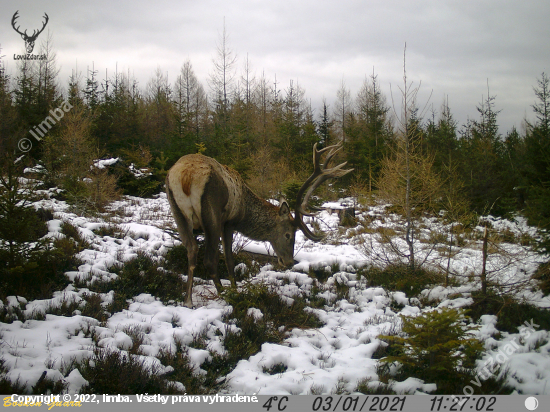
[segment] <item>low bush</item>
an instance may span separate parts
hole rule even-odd
[[[266,321],[273,322],[276,328],[284,326],[288,329],[295,328],[317,328],[322,326],[323,324],[314,313],[306,309],[307,307],[305,299],[298,296],[293,297],[292,304],[290,304],[274,290],[270,289],[268,285],[264,284],[254,284],[250,282],[246,282],[240,291],[232,289],[228,289],[222,294],[227,303],[233,307],[232,311],[228,316],[229,319],[235,318],[240,319],[246,316],[250,308],[255,308],[260,310],[263,314],[262,321]]]
[[[387,383],[381,382],[376,383],[372,382],[372,380],[368,378],[365,378],[358,381],[356,386],[355,391],[367,395],[392,395],[397,393],[392,389],[392,385]]]
[[[218,393],[227,386],[218,379],[214,379],[199,372],[195,367],[191,365],[190,359],[188,355],[188,349],[176,338],[174,351],[167,348],[162,348],[157,357],[164,366],[171,366],[173,371],[165,375],[166,380],[181,382],[185,387],[187,394],[209,394]]]
[[[109,174],[116,177],[117,186],[121,189],[123,194],[127,195],[143,197],[150,197],[160,192],[162,188],[163,181],[158,177],[151,173],[144,173],[140,174],[139,169],[147,167],[128,161],[120,160],[113,165],[109,167]]]
[[[546,330],[550,330],[550,312],[548,309],[537,307],[527,303],[517,301],[514,297],[507,295],[500,295],[492,292],[484,294],[479,291],[471,293],[474,302],[470,307],[469,313],[474,320],[478,320],[482,315],[488,314],[497,316],[497,322],[496,327],[498,330],[513,333],[517,333],[525,321],[532,321],[542,329]]]
[[[90,294],[85,293],[81,296],[85,301],[84,306],[80,308],[82,316],[86,316],[94,318],[102,322],[106,321],[108,318],[108,312],[102,305],[102,300],[100,295],[92,293]],[[118,311],[122,311],[122,307],[121,309]]]
[[[148,293],[158,298],[165,303],[172,301],[182,301],[186,283],[182,279],[181,275],[168,271],[164,270],[162,263],[149,254],[145,252],[140,251],[135,258],[127,261],[121,265],[116,265],[109,268],[110,271],[118,275],[116,279],[105,282],[97,281],[88,286],[91,291],[102,293],[106,293],[112,290],[116,293],[109,309],[111,313],[122,310],[126,305],[126,300],[142,293]]]
[[[476,359],[479,359],[483,351],[483,344],[471,334],[477,327],[466,324],[463,310],[444,308],[424,313],[418,316],[401,316],[403,322],[402,332],[396,335],[382,335],[378,337],[388,344],[389,355],[381,359],[379,374],[390,375],[396,380],[403,380],[412,376],[423,380],[427,383],[437,383],[436,393],[443,394],[451,394],[462,393],[463,388],[476,376]],[[511,389],[505,386],[505,377],[498,378],[491,375],[480,387],[474,388],[476,394],[501,393],[510,393]],[[391,372],[389,366],[393,364],[398,366],[396,371]]]
[[[445,282],[445,278],[444,274],[427,270],[423,268],[419,268],[412,270],[407,265],[390,265],[382,269],[375,267],[366,267],[358,270],[358,275],[366,279],[369,286],[379,286],[392,291],[401,291],[407,294],[407,296],[416,296],[423,290],[432,285],[441,284]]]
[[[14,267],[0,267],[0,299],[12,295],[25,296],[28,300],[50,298],[54,291],[63,289],[70,283],[64,272],[76,270],[83,263],[75,256],[82,248],[73,240],[69,238],[60,238],[54,240],[51,245],[45,245],[43,249],[39,248],[29,253],[27,260]]]
[[[264,366],[262,368],[263,373],[265,373],[271,375],[283,374],[287,371],[288,367],[285,363],[279,362],[281,363],[277,363],[270,367],[269,368]]]
[[[182,394],[186,392],[173,382],[168,380],[161,374],[161,370],[157,364],[148,365],[143,358],[114,350],[103,349],[95,347],[93,356],[78,364],[78,370],[89,383],[81,389],[81,393],[88,394],[141,394],[145,393],[156,394]]]

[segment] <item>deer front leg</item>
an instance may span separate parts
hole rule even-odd
[[[228,272],[229,278],[231,282],[231,286],[236,289],[236,285],[234,273],[234,259],[232,251],[233,231],[231,228],[226,226],[224,229],[222,236],[222,243],[225,257],[226,265]]]
[[[205,232],[205,248],[204,265],[207,272],[210,275],[219,294],[223,291],[223,287],[221,283],[217,272],[217,268],[219,261],[219,233],[217,236],[209,234],[206,230]]]

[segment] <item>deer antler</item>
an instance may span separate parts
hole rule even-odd
[[[343,147],[342,142],[335,145],[329,146],[318,151],[316,143],[313,148],[313,159],[314,171],[298,191],[297,195],[295,213],[295,219],[297,227],[303,232],[306,237],[314,241],[318,241],[322,240],[324,236],[314,235],[303,221],[303,216],[313,216],[314,214],[305,211],[310,197],[314,190],[324,182],[331,178],[339,178],[352,171],[353,169],[344,170],[343,168],[348,162],[345,162],[331,168],[327,167],[336,154]],[[321,155],[328,151],[324,164],[320,163]]]
[[[27,33],[27,29],[23,32],[20,31],[19,28],[21,26],[15,27],[16,21],[19,16],[18,15],[18,11],[16,11],[13,16],[11,21],[12,25],[12,26],[16,32],[20,34],[27,41],[32,41],[36,40],[37,36],[43,31],[49,20],[49,16],[45,12],[44,14],[45,22],[44,20],[43,25],[41,29],[37,31],[36,29],[34,30],[32,35],[30,37]]]
[[[15,25],[16,21],[19,16],[18,15],[18,11],[16,11],[13,16],[12,19],[11,23],[14,30],[22,36],[27,36],[26,31],[26,29],[24,33],[23,34],[20,30],[19,32],[19,25],[16,29]]]
[[[44,29],[46,26],[49,20],[48,14],[44,13],[45,20],[43,24],[43,27],[39,30],[38,31],[36,30],[33,31],[33,35],[29,37],[34,40]]]

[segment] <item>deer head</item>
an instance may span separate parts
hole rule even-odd
[[[45,20],[41,29],[39,30],[34,30],[32,35],[28,35],[26,29],[23,33],[19,29],[20,26],[16,27],[15,25],[18,17],[18,11],[16,11],[13,16],[11,21],[13,29],[18,33],[19,33],[25,42],[25,45],[27,53],[32,53],[36,39],[41,32],[43,31],[49,20],[48,14],[44,13]]]

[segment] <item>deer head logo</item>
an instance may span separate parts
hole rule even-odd
[[[41,29],[39,30],[34,30],[32,35],[28,35],[26,29],[23,33],[19,29],[20,26],[15,26],[18,15],[18,11],[16,11],[12,18],[12,26],[17,33],[19,33],[25,42],[25,45],[27,53],[32,53],[36,39],[41,32],[43,31],[49,20],[48,14],[44,13],[45,20]]]

